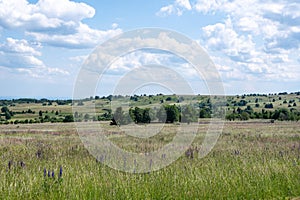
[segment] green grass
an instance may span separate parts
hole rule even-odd
[[[74,124],[57,124],[11,125],[2,125],[0,131],[0,154],[1,158],[0,169],[0,199],[292,199],[300,196],[300,124],[295,122],[276,122],[272,124],[261,121],[251,121],[247,122],[227,122],[223,132],[212,152],[202,160],[197,158],[191,159],[183,156],[169,166],[158,171],[145,174],[132,174],[114,170],[96,161],[83,146],[76,132]],[[173,138],[172,131],[175,125],[168,125],[160,134],[144,141],[138,140],[122,134],[108,135],[113,142],[129,150],[143,150],[165,144]],[[207,126],[201,125],[193,146],[195,148],[200,146]],[[44,177],[43,172],[44,168],[55,171],[55,179]],[[60,165],[63,169],[63,176],[61,180],[57,178]],[[14,161],[12,167],[8,170],[8,164],[10,160]],[[118,131],[116,127],[106,127],[112,131]],[[23,169],[19,163],[22,160],[26,165]],[[39,158],[37,152],[42,152]]]

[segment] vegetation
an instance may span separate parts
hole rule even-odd
[[[0,100],[0,122],[1,126],[0,133],[0,199],[296,199],[300,197],[300,124],[296,121],[300,120],[300,92],[288,94],[284,92],[276,94],[256,94],[228,96],[226,102],[217,103],[218,96],[195,95],[197,96],[155,95],[113,96],[103,97],[97,96],[73,101],[69,100],[27,99]],[[126,173],[112,169],[101,163],[101,158],[96,159],[86,150],[77,133],[74,122],[85,122],[86,130],[93,130],[102,127],[107,138],[117,146],[128,151],[143,154],[154,151],[171,142],[181,122],[192,130],[196,137],[191,145],[182,147],[185,151],[180,158],[169,166],[160,170],[144,174]],[[210,118],[222,116],[226,112],[227,121],[218,142],[207,156],[201,159],[197,157],[209,125]],[[160,131],[150,138],[137,138],[124,134],[123,130],[136,131],[131,127],[134,122],[142,128],[152,127]],[[73,113],[72,106],[79,106],[79,110]],[[117,105],[113,110],[111,107],[111,101]],[[160,158],[167,159],[164,153]],[[166,123],[162,129],[160,123]]]
[[[72,123],[62,125],[49,123],[13,125],[2,126],[0,130],[0,153],[1,157],[0,174],[0,199],[295,199],[300,198],[300,145],[299,141],[300,133],[299,123],[293,122],[279,122],[271,125],[265,121],[257,121],[252,123],[236,122],[227,122],[222,135],[211,153],[201,160],[196,157],[208,125],[201,125],[194,142],[180,158],[169,166],[160,170],[144,174],[134,174],[117,171],[108,167],[90,155],[81,142]],[[105,129],[108,138],[122,148],[132,151],[147,152],[171,141],[173,136],[173,131],[176,125],[169,124],[157,135],[148,139],[134,139],[129,136],[124,136],[118,127],[110,126],[105,122],[100,123]],[[97,127],[98,123],[88,122],[87,127]],[[198,124],[191,123],[190,127]]]
[[[40,100],[25,98],[9,100],[0,100],[1,111],[0,116],[0,124],[18,124],[55,122],[90,121],[109,121],[115,117],[118,124],[161,122],[169,122],[167,123],[181,122],[186,123],[195,122],[200,118],[208,118],[221,116],[226,111],[226,120],[234,120],[265,119],[284,121],[298,121],[300,118],[300,104],[296,104],[300,101],[300,93],[298,92],[288,94],[284,92],[276,94],[253,94],[238,96],[228,96],[226,105],[212,102],[217,98],[203,95],[191,96],[187,96],[165,95],[161,94],[153,95],[135,95],[130,97],[122,96],[93,97],[73,101],[69,100],[56,100],[40,99]],[[73,120],[69,118],[72,113],[72,106],[78,106],[84,108],[94,106],[96,110],[96,116],[91,109],[80,113],[74,112]],[[121,105],[125,101],[129,101],[129,108],[124,108],[121,106],[122,110],[111,110],[110,105],[112,101],[116,102]]]

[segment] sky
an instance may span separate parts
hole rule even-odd
[[[196,41],[207,53],[215,65],[223,82],[224,89],[226,94],[295,92],[300,90],[300,0],[167,0],[156,1],[136,0],[73,0],[0,0],[0,97],[30,97],[39,98],[46,97],[54,98],[58,97],[67,98],[72,97],[77,76],[84,62],[95,49],[99,45],[111,38],[128,31],[147,27],[153,27],[172,30]],[[108,95],[111,90],[102,89],[121,80],[125,73],[148,64],[177,66],[184,79],[191,83],[193,90],[197,93],[206,93],[202,78],[195,79],[195,74],[185,61],[178,59],[173,55],[158,51],[130,52],[113,63],[98,88],[103,88],[95,91],[95,95]],[[148,90],[154,92],[159,91],[147,86]],[[142,87],[135,89],[145,92]]]

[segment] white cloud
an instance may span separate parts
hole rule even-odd
[[[114,23],[110,26],[114,29],[118,28],[119,24],[115,23]]]
[[[189,1],[190,0],[176,0],[176,2],[178,5],[179,6],[184,8],[188,10],[191,10],[191,5]]]
[[[161,8],[159,12],[156,13],[156,15],[161,16],[165,16],[173,14],[180,16],[182,15],[182,11],[174,6],[175,5],[167,5],[169,6],[165,6]]]
[[[7,68],[12,70],[12,72],[20,73],[29,75],[31,77],[42,77],[44,78],[53,75],[66,75],[70,74],[66,71],[61,69],[47,67],[38,57],[42,55],[38,50],[41,46],[35,43],[31,44],[26,40],[22,39],[20,40],[11,38],[7,38],[3,44],[0,44],[0,66],[3,68]]]
[[[176,0],[174,4],[172,4],[162,7],[156,14],[159,16],[165,16],[169,15],[174,14],[178,16],[180,16],[182,15],[184,10],[191,10],[192,8],[192,7],[189,0]]]
[[[19,40],[11,38],[7,38],[5,43],[4,44],[0,44],[0,50],[7,52],[16,53],[26,54],[31,55],[35,55],[39,56],[42,54],[30,45],[28,42],[29,41],[23,40],[25,39]],[[39,43],[38,45],[37,43],[36,47],[40,47]]]
[[[24,0],[4,0],[0,2],[0,26],[9,29],[18,29],[25,30],[27,34],[35,37],[40,42],[48,43],[48,44],[56,46],[63,46],[69,48],[82,48],[93,47],[100,42],[121,32],[121,30],[114,27],[110,30],[104,31],[92,29],[87,24],[82,23],[82,19],[91,18],[95,15],[95,9],[87,4],[75,2],[68,0],[62,0],[55,3],[51,0],[40,0],[35,4],[31,4]]]
[[[214,25],[210,25],[203,28],[204,36],[204,40],[206,40],[206,47],[212,50],[225,52],[224,53],[227,55],[233,57],[239,57],[244,58],[250,54],[255,49],[255,45],[252,39],[251,35],[239,35],[233,28],[232,22],[231,22],[230,18],[225,21],[225,24],[219,23],[218,23]]]
[[[65,21],[79,21],[85,18],[92,18],[95,14],[95,9],[92,7],[84,3],[78,3],[67,0],[60,0],[59,3],[54,3],[53,0],[39,0],[39,1],[36,5],[36,7],[40,12],[44,14],[48,17],[51,18],[55,18],[62,19]]]
[[[35,47],[35,48],[24,39],[20,40],[11,38],[7,38],[5,43],[1,44],[0,45],[0,65],[8,67],[21,68],[28,68],[32,67],[43,66],[43,62],[35,56],[41,56],[41,54],[36,48],[40,48],[40,46]]]
[[[58,29],[62,28],[67,25],[74,25],[81,20],[85,18],[90,18],[94,16],[95,10],[91,7],[85,4],[72,2],[68,0],[62,0],[58,3],[54,3],[50,0],[41,0],[35,4],[31,4],[24,0],[16,0],[12,1],[8,0],[4,0],[0,2],[0,14],[1,26],[9,28],[24,28],[29,31],[41,30],[54,29]]]
[[[88,55],[81,55],[79,56],[74,56],[69,58],[70,60],[78,63],[82,63],[86,58],[87,60]]]
[[[194,8],[196,11],[206,13],[204,14],[211,13],[215,13],[216,10],[220,8],[220,7],[223,3],[225,1],[215,0],[199,0],[195,3]]]
[[[98,45],[99,43],[119,34],[122,32],[121,29],[116,29],[104,31],[92,29],[87,25],[80,22],[74,33],[65,35],[66,34],[49,34],[41,32],[29,32],[26,34],[33,36],[39,41],[55,46],[69,48],[89,48]]]
[[[46,79],[50,80],[54,78],[52,77],[63,76],[69,75],[69,72],[65,70],[57,68],[51,68],[43,66],[42,67],[38,67],[31,69],[33,68],[16,68],[14,72],[29,76],[30,77],[42,79]]]
[[[215,57],[221,57],[221,59],[215,61],[220,70],[221,68],[222,78],[236,80],[240,77],[244,80],[266,79],[267,80],[291,80],[298,81],[300,76],[299,69],[300,41],[300,2],[295,0],[269,0],[265,1],[259,0],[196,0],[190,2],[191,9],[205,15],[207,14],[227,17],[224,21],[202,27],[201,42],[211,55]],[[188,10],[179,5],[177,0],[173,3],[163,8],[159,11],[160,14],[169,15],[173,14],[178,15],[182,15],[184,10]]]

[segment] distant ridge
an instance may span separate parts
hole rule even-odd
[[[52,100],[69,100],[73,98],[71,97],[44,97],[40,96],[34,97],[30,97],[12,96],[0,96],[0,100],[11,100],[16,99],[14,100],[21,99],[34,99],[39,100],[43,99]],[[235,94],[225,94],[225,96],[261,96],[282,95],[287,95],[291,94],[300,95],[300,91],[296,91],[298,92],[288,92],[262,93],[253,93]],[[175,94],[163,94],[159,93],[161,94],[147,94],[147,96],[152,95],[162,95],[171,96]],[[195,94],[194,95],[208,96],[211,94]],[[108,95],[106,96],[100,96],[103,97],[107,97],[112,96],[112,95]],[[144,95],[142,94],[134,94],[138,96]],[[125,96],[123,95],[113,95],[114,96]],[[81,98],[84,99],[88,99],[91,97],[87,97],[85,98]],[[126,96],[128,96],[128,95],[124,95]],[[176,93],[175,95],[177,95]],[[133,94],[132,96],[134,96]],[[94,95],[93,97],[95,97]],[[100,97],[99,95],[98,97]]]

